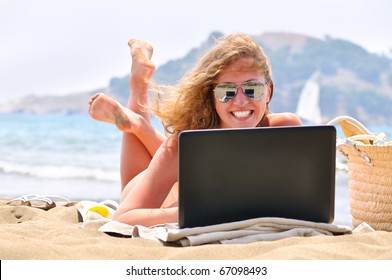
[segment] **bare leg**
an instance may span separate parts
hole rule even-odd
[[[155,67],[151,61],[153,50],[152,46],[147,43],[137,40],[130,40],[128,43],[131,49],[132,65],[130,77],[130,92],[127,107],[141,116],[148,125],[151,126],[149,117],[149,113],[143,110],[142,106],[147,104],[147,96],[148,84],[153,74]],[[122,141],[120,171],[121,175],[122,187],[124,188],[126,184],[142,171],[146,169],[159,145],[161,144],[164,138],[162,135],[155,133],[155,137],[151,139],[154,143],[150,148],[150,143],[144,142],[142,136],[131,133],[124,133]],[[151,136],[152,132],[147,134]],[[141,132],[145,130],[140,130]]]
[[[178,154],[178,136],[174,134],[164,141],[156,153],[147,169],[139,174],[137,177],[128,184],[122,194],[122,199],[120,205],[113,218],[121,222],[132,224],[141,223],[145,225],[151,225],[155,223],[170,222],[174,222],[177,218],[175,214],[177,212],[176,207],[157,210],[163,205],[165,200],[170,204],[167,198],[171,197],[167,195],[178,180],[178,162],[177,158]],[[170,205],[175,206],[175,198]]]
[[[165,137],[155,130],[150,123],[149,113],[145,111],[143,107],[147,102],[147,96],[148,84],[155,68],[150,59],[153,51],[152,47],[147,43],[137,40],[130,40],[128,43],[131,49],[132,67],[130,77],[130,91],[128,101],[127,108],[123,106],[113,99],[100,93],[92,97],[89,102],[90,106],[89,114],[95,119],[114,124],[124,132],[122,141],[120,171],[121,175],[122,189],[136,176],[141,172],[146,169],[160,144],[164,141]]]
[[[150,60],[152,49],[148,44],[134,40],[130,40],[132,59],[132,69],[130,77],[130,93],[127,108],[111,98],[101,93],[97,94],[90,99],[90,114],[94,119],[114,124],[123,132],[121,163],[122,194],[120,207],[116,213],[116,217],[121,217],[121,220],[128,220],[129,224],[134,219],[146,219],[152,222],[158,219],[165,221],[176,219],[176,210],[178,187],[177,182],[177,156],[176,152],[177,146],[177,137],[172,137],[164,142],[165,137],[157,132],[151,125],[148,113],[142,110],[147,101],[147,95],[148,83],[154,71],[154,67]],[[167,211],[163,209],[159,210],[160,207],[167,208]],[[147,214],[142,218],[141,213]]]
[[[132,62],[132,66],[130,78],[130,95],[128,101],[128,108],[142,116],[151,126],[148,113],[143,110],[142,106],[147,103],[147,96],[148,84],[153,74],[155,67],[151,60],[153,49],[148,43],[132,39],[128,43],[131,49]],[[138,139],[142,140],[142,144],[147,147],[150,155],[154,157],[157,147],[158,149],[157,143],[162,144],[166,138],[162,135],[155,132],[154,138],[150,133],[145,138],[138,134],[130,134],[124,133],[123,140],[121,164],[122,168],[121,170],[123,182],[130,182],[124,194],[122,194],[122,200],[126,197],[128,193],[140,180],[144,175],[142,174],[136,178],[126,167],[132,160],[130,149],[137,149],[131,136],[138,135]],[[169,194],[166,189],[164,191],[166,199],[162,202],[158,203],[155,207],[170,207],[177,204],[178,190],[178,184],[175,184]],[[147,139],[156,139],[153,144],[147,145]],[[144,193],[150,197],[152,193],[148,189],[144,189]],[[140,164],[140,165],[144,170],[148,167]],[[154,178],[155,181],[158,177],[161,181],[161,176],[160,176]],[[128,180],[128,178],[135,179],[134,181]],[[162,169],[166,170],[169,165]],[[155,162],[160,162],[158,158]],[[177,158],[175,157],[175,162],[177,162]]]

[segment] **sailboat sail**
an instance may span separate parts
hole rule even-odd
[[[320,93],[320,87],[317,81],[318,73],[315,73],[306,83],[300,95],[299,101],[298,101],[296,114],[301,118],[305,120],[310,123],[317,124],[322,124],[321,112],[319,103]]]

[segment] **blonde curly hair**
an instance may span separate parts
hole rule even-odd
[[[259,70],[265,77],[267,84],[270,86],[272,99],[273,87],[272,72],[269,60],[263,50],[254,39],[247,35],[241,33],[237,33],[220,38],[212,48],[202,56],[198,64],[187,74],[180,80],[176,87],[170,86],[162,86],[152,85],[153,101],[149,109],[158,117],[162,120],[166,131],[170,133],[177,131],[201,129],[217,128],[219,124],[220,119],[215,109],[214,104],[213,86],[218,75],[228,66],[234,62],[242,58],[251,58],[253,63],[249,70]],[[266,113],[258,126],[265,126],[265,117],[269,112],[267,103]]]

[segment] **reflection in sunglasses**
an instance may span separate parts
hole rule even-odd
[[[242,88],[243,93],[249,98],[255,100],[260,100],[264,94],[264,90],[265,84],[261,82],[257,81],[250,81],[238,86],[234,84],[227,83],[223,83],[216,86],[214,90],[215,97],[218,101],[223,103],[227,102],[231,100],[235,97],[238,92],[238,87]]]

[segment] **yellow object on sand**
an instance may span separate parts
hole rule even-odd
[[[87,211],[86,214],[89,212],[95,212],[106,218],[107,217],[109,216],[109,212],[108,208],[102,205],[91,206]]]

